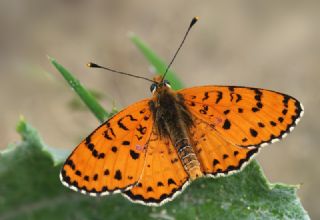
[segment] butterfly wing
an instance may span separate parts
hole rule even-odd
[[[230,86],[201,86],[182,90],[177,92],[183,96],[186,105],[190,111],[195,117],[204,121],[211,125],[219,134],[222,137],[232,144],[244,147],[260,147],[277,141],[286,136],[288,132],[292,131],[294,127],[298,122],[303,113],[303,107],[301,103],[293,97],[280,93],[263,89],[242,87]]]
[[[176,151],[170,140],[161,139],[156,133],[153,133],[147,147],[146,156],[146,163],[140,180],[137,185],[136,185],[128,191],[124,192],[124,194],[129,200],[146,205],[158,206],[170,201],[186,187],[188,182],[188,176],[184,169]]]
[[[149,139],[153,128],[153,121],[148,104],[149,100],[143,100],[128,107],[114,116],[103,124],[78,145],[66,161],[61,170],[60,177],[62,183],[73,190],[94,196],[99,195],[104,195],[121,191],[129,188],[136,184],[142,172],[145,159],[145,146]]]
[[[251,149],[238,146],[229,142],[223,137],[212,127],[207,123],[197,118],[194,122],[194,126],[191,130],[191,135],[194,142],[193,145],[203,171],[205,175],[213,177],[223,176],[231,174],[236,172],[242,169],[253,157],[258,152],[258,148]]]

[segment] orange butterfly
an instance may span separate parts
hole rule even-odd
[[[100,126],[81,142],[68,158],[63,166],[60,176],[62,183],[66,186],[76,191],[93,196],[102,196],[120,192],[131,201],[147,205],[161,205],[171,200],[183,190],[191,181],[204,176],[214,177],[225,176],[240,171],[258,152],[260,148],[283,138],[292,130],[303,114],[303,108],[300,102],[293,97],[280,93],[263,89],[234,86],[203,86],[173,91],[165,77],[166,72],[163,77],[156,78],[151,86],[152,98],[143,100],[131,105],[114,116]],[[192,26],[198,20],[194,17],[181,44],[174,57],[176,56]],[[91,67],[106,68],[90,63]]]

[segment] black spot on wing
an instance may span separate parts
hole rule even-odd
[[[92,143],[91,142],[91,138],[90,136],[86,138],[85,143],[85,144],[87,147],[91,152],[92,156],[96,157],[94,158],[102,159],[106,156],[105,155],[104,153],[100,153],[95,149],[95,145]]]
[[[258,133],[255,129],[251,128],[250,129],[250,133],[253,137],[257,137]]]
[[[136,121],[138,120],[131,115],[127,115],[123,117],[123,118],[119,119],[117,123],[119,127],[120,128],[127,131],[128,130],[130,130],[123,124],[122,120],[126,119],[125,118],[129,118],[131,122],[132,121]]]
[[[122,120],[125,118],[123,118],[119,120],[118,121],[117,123],[119,127],[120,128],[127,131],[128,130],[129,130],[122,122]]]
[[[104,159],[105,157],[105,153],[101,153],[98,155],[98,159]]]
[[[256,107],[252,107],[252,112],[258,112],[259,110],[260,109]]]
[[[116,137],[116,136],[112,128],[110,126],[110,131],[112,135],[112,136]]]
[[[92,155],[96,158],[97,158],[99,154],[97,150],[95,148],[92,152]]]
[[[179,161],[178,158],[175,158],[171,160],[171,163],[175,163]]]
[[[287,114],[288,110],[287,109],[283,109],[282,114],[285,115]]]
[[[247,138],[243,138],[242,141],[243,142],[247,142],[249,140]]]
[[[236,102],[238,102],[242,100],[242,96],[240,94],[236,94],[237,97]]]
[[[222,98],[223,97],[223,93],[220,91],[218,91],[218,95],[215,103],[218,104]]]
[[[202,114],[207,114],[208,108],[209,108],[208,105],[203,105],[203,108],[198,111]]]
[[[135,152],[136,151],[130,150],[130,154],[131,158],[135,160],[139,158],[140,154]]]
[[[276,126],[277,125],[276,122],[272,121],[270,121],[270,125],[272,126]]]
[[[130,141],[123,141],[122,144],[123,145],[127,146],[130,145]]]
[[[207,92],[204,93],[204,98],[201,100],[203,101],[208,99],[209,97],[209,93]]]
[[[256,88],[251,88],[251,90],[253,90],[256,95],[262,96],[263,93],[258,89]]]
[[[258,103],[256,104],[258,108],[262,108],[263,106],[264,105],[260,102],[256,102]]]
[[[213,166],[215,166],[220,163],[219,160],[215,159],[213,161]]]
[[[230,110],[228,109],[224,111],[225,116],[226,115],[230,113]]]
[[[230,121],[227,119],[224,121],[223,128],[227,130],[230,129],[231,125]]]
[[[154,189],[150,186],[148,187],[147,188],[147,192],[152,192],[153,190]]]
[[[171,178],[169,178],[168,181],[168,185],[175,184],[176,186],[176,182]]]
[[[93,151],[94,147],[94,144],[92,143],[88,143],[90,144],[87,144],[88,149],[91,151]]]
[[[120,180],[122,179],[122,174],[120,170],[117,170],[114,177],[115,179]]]
[[[91,135],[89,136],[85,139],[85,144],[87,145],[91,143]]]
[[[283,117],[279,117],[278,120],[281,124],[284,120],[284,118]]]
[[[283,103],[286,108],[288,107],[288,104],[290,97],[286,95],[283,95]]]
[[[260,101],[261,101],[261,95],[257,95],[259,94],[255,95],[255,100]]]
[[[109,140],[110,140],[114,139],[112,138],[115,137],[114,133],[112,128],[108,128],[104,133],[104,137]]]
[[[70,159],[68,159],[65,164],[66,165],[70,167],[71,167],[72,170],[75,170],[75,166],[74,162]]]
[[[140,114],[144,114],[146,110],[147,109],[143,109],[139,111]]]
[[[130,121],[136,121],[138,120],[131,115],[127,115],[124,117],[129,117]]]
[[[147,128],[148,127],[143,127],[140,123],[138,127],[137,126],[137,131],[142,135],[146,134]]]

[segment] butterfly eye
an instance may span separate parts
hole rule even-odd
[[[171,88],[170,82],[168,80],[164,80],[164,85],[167,87]]]
[[[158,84],[154,83],[150,86],[150,90],[153,94],[157,89],[157,85]]]

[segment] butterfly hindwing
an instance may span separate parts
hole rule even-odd
[[[240,170],[250,161],[257,152],[258,154],[258,148],[248,149],[249,148],[240,147],[229,142],[217,133],[217,131],[208,124],[200,119],[196,119],[194,122],[195,126],[191,130],[191,135],[194,142],[194,146],[197,157],[201,165],[203,171],[205,175],[215,177],[227,175],[231,174]]]
[[[136,185],[128,191],[124,192],[125,196],[134,202],[141,203],[147,205],[152,205],[156,206],[172,200],[180,192],[187,186],[188,180],[188,176],[184,169],[176,151],[170,140],[168,140],[161,138],[155,133],[153,133],[148,144],[146,154],[146,162],[140,179]]]
[[[195,117],[207,122],[222,136],[231,143],[237,145],[244,147],[256,147],[263,146],[269,143],[274,142],[286,136],[294,127],[299,120],[303,113],[303,108],[300,102],[291,96],[268,90],[263,89],[242,87],[230,86],[201,86],[182,90],[177,92],[183,96],[186,105],[190,111]]]
[[[152,131],[153,121],[151,113],[148,106],[148,100],[143,100],[128,107],[114,116],[103,124],[78,145],[66,161],[62,168],[60,176],[62,182],[71,189],[92,195],[105,195],[113,192],[118,192],[129,188],[136,184],[142,172],[145,159],[145,146],[149,139]]]

